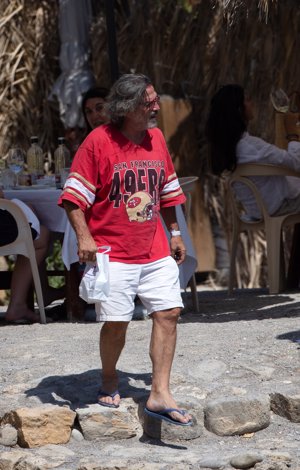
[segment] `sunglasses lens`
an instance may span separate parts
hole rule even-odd
[[[160,97],[158,94],[155,99],[151,101],[145,102],[144,105],[147,109],[151,109],[157,102],[158,105],[160,101]]]

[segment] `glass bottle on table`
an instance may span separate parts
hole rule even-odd
[[[30,139],[31,145],[27,152],[27,171],[31,178],[31,184],[35,184],[38,178],[44,175],[44,159],[43,152],[42,148],[38,144],[38,137],[33,135]]]
[[[63,137],[59,137],[58,140],[58,146],[55,151],[54,154],[55,173],[56,185],[60,189],[62,185],[62,173],[64,173],[65,169],[70,167],[71,159],[70,152],[68,148],[66,147],[65,142],[65,138]]]

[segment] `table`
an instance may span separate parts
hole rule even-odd
[[[46,189],[23,189],[17,190],[11,189],[3,191],[6,199],[19,199],[33,207],[41,224],[46,226],[50,231],[64,233],[69,223],[65,211],[56,204],[61,193],[61,189],[52,188]]]
[[[54,188],[47,189],[36,189],[4,190],[4,194],[7,199],[17,198],[31,205],[34,209],[41,223],[46,226],[49,230],[56,232],[64,233],[64,237],[62,247],[62,259],[68,271],[70,270],[70,265],[78,261],[77,248],[77,242],[75,233],[69,222],[64,210],[57,205],[57,201],[62,191]],[[188,229],[184,214],[181,206],[176,206],[176,212],[180,231],[187,250],[187,254],[185,262],[180,267],[180,282],[181,288],[185,289],[190,279],[194,273],[197,265],[197,260]],[[165,229],[169,237],[169,232]]]

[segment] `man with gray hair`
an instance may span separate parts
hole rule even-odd
[[[117,362],[124,346],[127,328],[133,314],[135,296],[138,295],[152,321],[152,331],[150,345],[150,356],[152,363],[152,388],[144,412],[154,418],[185,426],[192,424],[191,416],[179,409],[170,391],[170,376],[176,342],[177,321],[183,304],[180,293],[178,265],[184,261],[186,252],[177,223],[175,207],[186,200],[179,183],[163,135],[157,127],[156,117],[159,110],[159,98],[149,78],[140,74],[127,74],[120,77],[113,86],[107,99],[106,110],[110,123],[97,128],[90,133],[77,152],[59,202],[65,209],[77,236],[79,261],[83,263],[95,261],[97,249],[100,245],[110,245],[110,293],[107,301],[96,304],[97,321],[104,322],[100,335],[100,354],[102,365],[102,386],[98,394],[98,403],[103,406],[118,408],[121,399],[118,387]],[[160,217],[160,213],[170,233],[170,243],[166,235]]]

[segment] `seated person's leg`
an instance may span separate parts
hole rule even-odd
[[[23,319],[31,321],[39,321],[39,315],[36,315],[27,305],[27,297],[32,281],[32,273],[29,259],[21,255],[18,254],[13,273],[11,284],[11,298],[5,317],[6,320],[11,321],[15,321]],[[41,226],[40,237],[34,241],[35,251],[38,265],[44,258],[47,252],[49,237],[49,230],[45,227]]]

